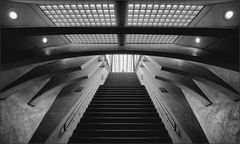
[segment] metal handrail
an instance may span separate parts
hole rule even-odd
[[[83,100],[79,103],[70,115],[66,121],[63,126],[64,131],[67,131],[69,127],[74,120],[77,114],[80,110],[82,103],[86,102],[85,101],[88,97],[92,91],[96,86],[98,84],[96,84],[91,88],[90,89],[87,93],[87,94]],[[98,80],[97,78],[96,82]],[[95,84],[95,81],[94,82]]]
[[[177,126],[174,120],[168,111],[166,107],[163,103],[161,99],[159,99],[157,95],[158,95],[156,91],[154,90],[149,82],[145,81],[151,90],[153,94],[156,98],[158,102],[159,102],[165,116],[168,122],[171,126],[173,130],[173,131],[177,131]]]

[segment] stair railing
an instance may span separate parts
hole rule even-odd
[[[70,126],[74,121],[75,120],[77,115],[81,109],[83,105],[86,101],[86,99],[91,98],[91,96],[90,98],[91,94],[97,86],[98,85],[97,81],[100,79],[98,79],[92,82],[95,84],[90,88],[86,90],[87,92],[87,93],[84,98],[76,107],[70,115],[63,126],[63,130],[65,131],[69,131],[68,130]]]
[[[162,101],[158,96],[158,94],[154,89],[152,85],[147,81],[145,79],[145,83],[148,84],[145,86],[149,87],[150,91],[151,91],[155,98],[158,102],[160,105],[166,119],[172,128],[173,131],[178,131],[178,130],[177,126],[174,120],[168,111],[166,107]]]

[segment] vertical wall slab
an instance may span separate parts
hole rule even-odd
[[[210,143],[240,143],[240,104],[239,100],[233,100],[230,96],[216,88],[209,86],[209,84],[204,81],[199,81],[193,77],[188,77],[192,79],[201,90],[212,102],[212,104],[208,106],[203,105],[196,97],[196,93],[193,92],[186,89],[181,89],[187,100],[189,104],[204,132],[207,138]],[[225,82],[237,91],[239,92],[239,82],[240,84],[239,76],[239,72],[234,71],[214,66],[195,62],[187,61],[187,63],[196,65],[196,69],[199,65],[200,66],[208,70],[214,74]],[[165,60],[159,58],[159,62],[163,63],[165,67],[170,67],[175,68],[169,64],[160,60]],[[199,78],[205,78],[209,76],[202,73],[198,74]],[[183,61],[180,66],[183,67],[183,63],[186,63],[182,60],[179,61]],[[154,60],[157,60],[158,58],[154,56]],[[193,71],[199,71],[197,69]],[[180,71],[184,69],[179,69]],[[212,79],[207,79],[210,80]],[[235,95],[238,96],[240,95]]]
[[[44,117],[49,109],[53,103],[56,97],[59,93],[63,87],[58,87],[53,89],[46,95],[44,97],[35,107],[28,105],[29,100],[35,95],[48,83],[52,76],[44,79],[41,79],[24,88],[17,91],[13,93],[5,99],[0,100],[0,143],[28,143]],[[14,81],[20,77],[25,75],[26,73],[39,66],[49,63],[54,61],[48,61],[48,62],[31,65],[7,70],[9,71],[4,71],[0,73],[0,78],[4,85],[5,86]],[[66,67],[61,67],[61,70],[66,71],[66,69],[75,66],[73,65],[66,65]],[[81,65],[81,57],[79,60],[79,64]],[[83,57],[83,60],[86,61],[86,57]],[[82,67],[87,67],[88,64],[84,64],[86,65]],[[93,57],[89,57],[88,59]]]
[[[170,115],[173,119],[177,126],[178,130],[174,131],[173,130],[173,129],[169,127],[169,123],[165,120],[165,125],[168,130],[170,135],[175,143],[206,143],[208,142],[204,133],[189,105],[183,94],[179,88],[177,88],[174,84],[172,85],[162,81],[155,79],[155,77],[151,77],[151,74],[143,67],[139,67],[137,72],[142,84],[144,84],[149,93],[151,94],[151,91],[155,91],[155,95],[156,99],[160,99],[165,106]],[[167,93],[162,93],[159,88],[164,88],[169,92]],[[160,108],[158,103],[154,102],[155,104],[155,107]],[[165,119],[164,114],[159,116],[163,119]],[[152,97],[152,100],[155,101],[153,98],[154,96],[150,96]]]

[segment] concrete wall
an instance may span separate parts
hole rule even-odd
[[[212,99],[214,103],[210,106],[206,107],[199,103],[195,98],[191,97],[192,93],[191,92],[183,91],[196,116],[198,119],[210,143],[240,143],[240,101],[234,101],[230,100],[228,96],[214,89],[207,86],[203,83],[201,83],[194,81],[199,87],[208,97]],[[227,83],[237,91],[240,92],[240,76],[239,72],[234,71],[214,66],[200,63],[192,62],[193,63],[200,65],[205,67]]]
[[[195,93],[186,89],[181,89],[193,111],[199,122],[207,138],[210,143],[240,143],[240,101],[234,101],[227,95],[209,86],[203,82],[200,82],[193,79],[196,84],[209,99],[214,103],[208,106],[204,106],[196,97],[196,93]],[[210,65],[188,61],[189,63],[193,63],[205,67],[228,84],[237,91],[240,91],[239,87],[240,81],[239,76],[239,72],[233,71],[226,69]]]
[[[201,84],[202,86],[200,87],[203,91],[207,95],[212,97],[212,99],[215,99],[215,103],[211,105],[206,107],[201,104],[198,100],[193,97],[191,95],[195,95],[189,91],[184,91],[183,89],[183,92],[189,103],[198,120],[210,143],[240,143],[240,102],[235,102],[228,99],[223,94],[212,89]]]
[[[0,144],[11,143],[28,143],[44,117],[53,103],[55,99],[63,87],[57,87],[48,92],[46,96],[34,107],[27,104],[31,98],[35,95],[48,83],[51,78],[42,79],[38,81],[30,86],[15,92],[3,100],[0,100]],[[6,71],[0,73],[0,79],[2,84],[1,88],[7,85],[20,77],[37,66],[42,64],[37,64],[35,65],[31,65],[18,68]]]
[[[239,71],[234,71],[211,65],[204,64],[195,62],[190,62],[193,63],[206,67],[208,69],[220,78],[227,83],[237,91],[240,92],[240,75]]]
[[[155,69],[147,69],[145,66],[152,62],[148,61],[149,62],[142,62],[144,67],[139,67],[137,71],[138,76],[141,82],[146,88],[163,122],[168,132],[174,143],[208,143],[207,139],[199,123],[180,88],[174,84],[169,82],[157,79],[155,73],[162,71]],[[167,117],[172,117],[171,121],[176,124],[177,129],[174,131],[170,123],[168,122]],[[168,92],[163,94],[158,88],[165,88]],[[167,111],[165,115],[164,108],[165,106]],[[163,107],[160,105],[164,105]]]
[[[31,87],[26,88],[13,94],[13,95],[8,98],[4,100],[0,100],[0,142],[1,144],[8,143],[27,143],[30,139],[32,135],[37,128],[39,124],[49,108],[56,97],[60,89],[56,89],[53,93],[41,102],[37,107],[33,107],[29,106],[26,102],[27,99],[39,91],[44,84],[46,84],[48,80],[44,80],[37,83]]]

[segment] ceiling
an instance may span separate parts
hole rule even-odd
[[[34,63],[58,59],[87,55],[106,54],[121,53],[154,55],[188,60],[215,65],[237,71],[239,66],[239,0],[195,0],[191,1],[183,0],[173,0],[169,1],[165,0],[146,1],[142,0],[135,1],[129,0],[111,0],[99,1],[93,0],[89,1],[61,0],[57,1],[51,0],[7,0],[2,2],[1,7],[1,29],[2,33],[1,42],[2,57],[1,61],[3,69],[6,69]],[[224,18],[224,13],[230,10],[235,13],[229,21]],[[19,16],[16,20],[12,20],[8,14],[13,11]],[[42,42],[42,38],[47,38],[47,43]],[[200,39],[200,43],[196,43],[196,38]]]

